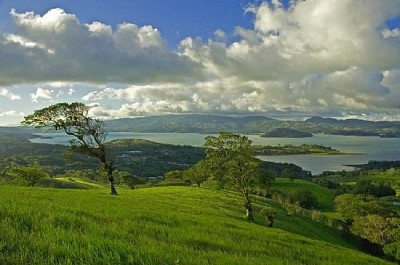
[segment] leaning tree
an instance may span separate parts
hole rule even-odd
[[[244,206],[248,220],[254,220],[252,204],[250,196],[250,189],[262,172],[260,168],[261,161],[255,157],[254,150],[252,146],[252,141],[246,137],[228,132],[222,132],[217,136],[209,136],[205,138],[205,145],[206,157],[202,165],[211,175],[211,177],[219,181],[232,187],[241,193],[244,199]]]
[[[103,122],[89,116],[89,111],[90,107],[82,103],[76,102],[74,103],[60,103],[41,109],[34,111],[34,113],[25,117],[21,124],[28,126],[34,126],[37,128],[48,128],[58,130],[63,130],[66,134],[75,137],[70,142],[70,146],[73,151],[80,152],[92,157],[96,158],[101,162],[102,166],[106,172],[110,185],[112,195],[118,195],[114,183],[114,178],[113,174],[114,168],[112,161],[108,160],[105,143],[107,135],[107,131]]]

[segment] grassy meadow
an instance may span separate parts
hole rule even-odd
[[[335,192],[334,190],[322,187],[319,185],[311,182],[298,179],[276,178],[270,187],[273,189],[289,194],[289,193],[299,189],[311,191],[318,199],[319,207],[322,211],[333,211],[334,205]]]
[[[58,189],[30,188],[11,186],[0,186],[0,264],[291,264],[390,264],[390,263],[363,253],[332,229],[299,216],[288,216],[283,210],[271,202],[261,198],[255,200],[255,211],[268,204],[278,212],[274,228],[266,228],[264,219],[256,213],[256,223],[246,221],[242,207],[242,199],[238,194],[228,191],[189,187],[160,187],[131,190],[119,189],[120,196],[110,196],[108,189]]]

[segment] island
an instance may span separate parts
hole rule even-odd
[[[261,137],[269,137],[292,138],[300,138],[313,137],[313,134],[306,132],[301,131],[287,128],[277,128],[272,130],[271,130],[266,133],[261,135]]]
[[[276,155],[302,155],[306,154],[321,155],[354,155],[354,153],[345,153],[332,148],[321,145],[315,144],[304,144],[296,146],[297,145],[286,144],[288,145],[283,145],[273,146],[269,145],[265,146],[259,145],[254,145],[254,150],[257,155],[278,156]]]

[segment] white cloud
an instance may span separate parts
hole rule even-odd
[[[2,96],[10,99],[11,100],[17,100],[21,99],[21,96],[15,94],[10,92],[9,90],[4,88],[0,88],[0,96]]]
[[[392,30],[386,29],[382,32],[382,36],[385,38],[397,38],[395,37],[399,38],[400,36],[400,29],[398,28]]]
[[[26,115],[22,112],[19,112],[14,110],[11,110],[3,112],[0,113],[0,117],[15,116],[22,116]]]
[[[31,93],[30,95],[32,102],[38,102],[39,99],[52,99],[54,91],[52,91],[38,87],[36,91],[36,93]]]
[[[395,114],[400,108],[400,41],[398,28],[388,29],[385,21],[400,15],[400,0],[323,0],[291,1],[290,8],[284,8],[279,0],[251,5],[246,11],[254,13],[254,26],[251,30],[239,27],[234,29],[235,41],[229,42],[229,36],[221,30],[215,31],[215,39],[204,41],[194,36],[183,39],[175,51],[170,51],[159,31],[151,26],[140,27],[134,24],[124,23],[115,28],[100,22],[82,24],[75,15],[67,13],[60,9],[53,9],[43,15],[28,13],[20,14],[12,10],[11,15],[15,21],[16,33],[0,36],[0,59],[0,84],[27,83],[52,84],[31,94],[31,100],[56,98],[51,88],[58,89],[60,97],[74,94],[78,83],[95,83],[101,86],[81,98],[89,103],[99,103],[92,111],[102,117],[124,117],[160,113],[191,112],[242,113],[346,113],[350,115],[363,114],[376,117],[375,113]],[[103,106],[114,106],[110,110]]]
[[[126,23],[120,25],[114,32],[110,26],[97,22],[89,24],[82,24],[75,15],[66,13],[63,9],[55,8],[41,16],[32,12],[18,13],[13,9],[10,14],[14,20],[17,34],[1,34],[0,39],[0,66],[2,70],[0,74],[0,83],[6,84],[27,83],[58,82],[80,82],[97,83],[118,82],[126,83],[137,82],[143,82],[147,80],[159,81],[180,80],[186,75],[192,75],[197,66],[187,58],[169,50],[159,31],[151,26],[138,27],[137,25]]]

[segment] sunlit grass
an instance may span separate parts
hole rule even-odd
[[[295,190],[302,189],[310,191],[318,198],[319,205],[319,209],[323,211],[331,211],[334,209],[334,205],[335,191],[330,189],[325,188],[311,182],[298,179],[277,178],[273,183],[271,188],[277,190],[281,191],[287,194]]]
[[[331,229],[299,217],[287,216],[283,210],[271,204],[277,210],[276,228],[266,228],[262,217],[256,214],[256,224],[245,220],[240,196],[233,192],[183,187],[163,187],[133,190],[119,190],[119,196],[110,196],[107,189],[72,190],[60,189],[26,188],[11,186],[0,186],[0,264],[386,264],[386,262],[349,248],[349,244]],[[267,203],[263,198],[255,201],[256,210]]]

